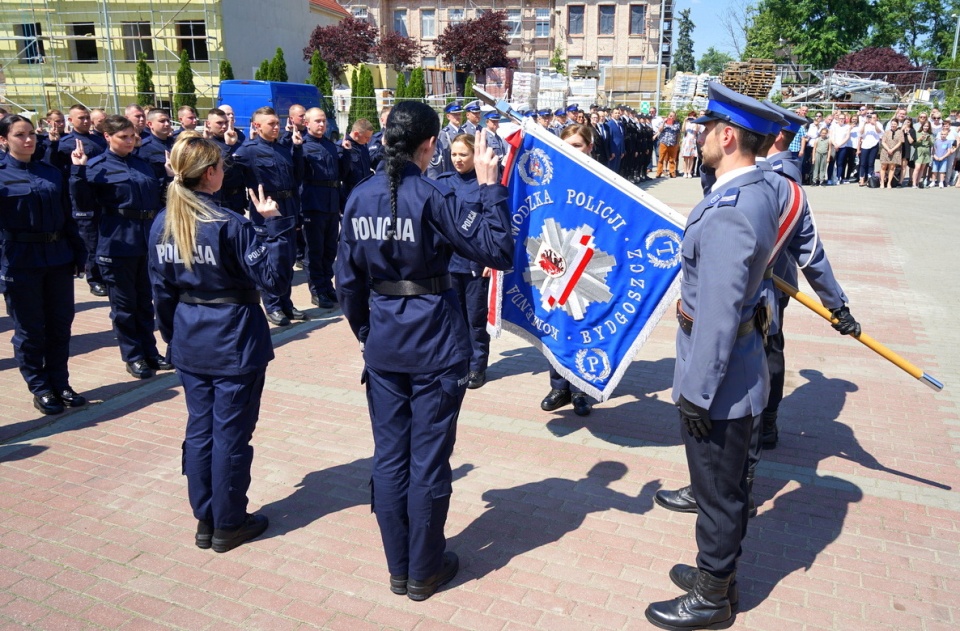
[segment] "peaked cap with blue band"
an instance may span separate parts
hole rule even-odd
[[[739,93],[713,80],[708,85],[708,102],[705,115],[692,122],[701,124],[714,120],[720,120],[762,135],[775,135],[784,127],[784,118],[778,113],[774,112],[759,101],[751,97]]]
[[[564,108],[558,108],[554,113],[554,115],[558,117],[565,116],[566,116],[567,112]]]
[[[767,107],[784,118],[785,122],[783,128],[786,131],[796,134],[810,124],[811,120],[806,117],[800,115],[793,111],[778,105],[768,100],[761,102]]]
[[[538,113],[539,118],[540,117],[549,117],[553,115],[553,114],[552,110],[548,109],[540,109]]]
[[[481,112],[481,106],[475,102],[471,102],[464,107],[464,111],[471,112]]]
[[[574,113],[579,111],[579,107],[578,104],[571,104],[566,107],[566,112],[570,113]]]
[[[493,120],[500,121],[500,116],[499,112],[495,110],[491,110],[481,115],[484,120]]]
[[[449,114],[452,113],[459,113],[463,111],[463,108],[460,102],[454,101],[446,106],[444,109],[444,112]]]

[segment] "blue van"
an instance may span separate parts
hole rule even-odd
[[[328,112],[333,111],[329,103],[319,92],[317,87],[310,84],[249,80],[227,80],[221,82],[218,89],[217,106],[227,103],[234,109],[236,127],[245,130],[249,127],[252,113],[257,109],[264,106],[270,106],[276,111],[281,120],[281,125],[285,125],[288,109],[295,104],[299,104],[308,109],[312,107],[321,107]],[[327,124],[327,136],[338,130],[335,118],[328,115]]]

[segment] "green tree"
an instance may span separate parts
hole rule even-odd
[[[308,82],[318,88],[320,94],[328,98],[332,98],[332,90],[329,73],[326,64],[323,60],[318,51],[315,51],[311,57],[310,66],[310,76]]]
[[[150,105],[154,105],[156,101],[154,84],[152,80],[153,75],[152,71],[147,63],[147,57],[145,53],[141,52],[138,56],[136,68],[136,81],[137,103],[142,106]]]
[[[697,73],[706,73],[712,75],[720,75],[728,62],[735,61],[733,57],[728,54],[718,51],[713,47],[709,47],[697,63]]]
[[[399,72],[397,76],[397,84],[395,92],[395,100],[399,101],[400,100],[406,97],[407,88],[407,84],[404,72]]]
[[[695,26],[690,17],[691,9],[680,10],[678,24],[678,31],[677,50],[673,59],[675,68],[677,72],[693,72],[695,68],[695,60],[693,52],[693,46],[692,33]]]
[[[235,78],[232,66],[229,60],[223,59],[219,65],[219,77],[220,81],[231,80]]]
[[[406,98],[411,99],[422,100],[426,98],[426,88],[424,74],[422,67],[417,67],[412,70],[406,91]]]
[[[463,95],[465,99],[472,99],[476,98],[476,97],[473,91],[473,87],[475,83],[474,78],[474,74],[471,72],[469,72],[465,82]]]
[[[267,81],[271,81],[271,71],[270,64],[269,60],[263,60],[260,66],[256,72],[254,76],[255,80]]]
[[[277,47],[275,55],[269,64],[271,80],[276,81],[284,82],[288,81],[288,75],[284,56],[282,48]]]
[[[566,61],[564,55],[564,51],[561,44],[558,43],[550,60],[550,64],[558,74],[566,74]]]
[[[358,117],[357,113],[359,105],[358,94],[359,96],[359,75],[358,70],[359,66],[356,66],[352,69],[350,82],[351,94],[350,106],[348,112],[348,132],[353,123]]]
[[[180,62],[176,76],[176,84],[173,102],[173,108],[176,112],[181,106],[188,105],[195,108],[197,103],[196,88],[193,79],[193,73],[190,64],[189,51],[185,48],[180,52]]]

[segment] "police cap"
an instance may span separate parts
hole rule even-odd
[[[463,108],[459,101],[455,101],[450,103],[444,108],[444,112],[449,114],[454,113],[459,113],[463,111]]]
[[[549,109],[540,109],[538,113],[539,118],[540,117],[548,117],[552,116],[552,111]]]
[[[574,113],[580,110],[578,104],[571,104],[566,107],[566,112],[570,113]]]
[[[499,122],[500,118],[499,112],[495,110],[490,111],[486,112],[481,116],[485,120],[493,120]]]
[[[480,112],[481,108],[479,104],[475,102],[471,102],[464,107],[464,111],[471,112]]]
[[[763,104],[774,112],[783,117],[785,121],[783,129],[794,134],[798,133],[812,122],[806,117],[800,115],[793,111],[776,104],[766,99]]]
[[[693,123],[702,124],[714,120],[720,120],[762,135],[776,135],[784,125],[784,118],[779,114],[774,112],[755,99],[737,92],[715,81],[708,83],[708,102],[705,115],[695,119]]]
[[[566,110],[563,108],[558,108],[554,113],[554,115],[559,117],[562,116],[566,116]]]

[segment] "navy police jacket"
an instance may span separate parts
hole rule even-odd
[[[344,314],[356,336],[365,345],[364,358],[367,365],[378,370],[411,373],[429,372],[442,369],[468,359],[471,353],[471,342],[455,292],[451,287],[441,293],[416,296],[387,296],[371,291],[371,281],[420,280],[445,276],[448,272],[450,257],[456,252],[492,268],[505,269],[511,267],[513,247],[506,188],[498,184],[479,187],[478,199],[471,203],[459,203],[450,188],[424,176],[415,164],[407,162],[397,192],[396,238],[385,237],[391,214],[389,179],[383,164],[374,175],[358,185],[346,203],[336,265],[337,295]]]
[[[367,144],[360,144],[351,138],[347,138],[350,142],[352,146],[349,150],[343,149],[341,144],[341,149],[344,153],[347,165],[347,171],[344,175],[343,180],[343,194],[344,198],[348,197],[355,187],[362,181],[371,175],[371,160]]]
[[[63,183],[63,176],[58,170],[43,162],[21,162],[6,152],[0,158],[0,291],[5,290],[7,285],[18,281],[17,270],[59,266],[72,264],[82,269],[86,255],[75,224],[70,214],[70,207]],[[50,237],[48,242],[27,242],[19,240],[38,233],[45,233]]]
[[[738,327],[753,318],[761,297],[761,285],[777,236],[779,209],[777,197],[759,169],[754,168],[732,179],[703,199],[689,215],[681,245],[681,302],[684,312],[694,320],[690,335],[678,328],[676,343],[677,356],[672,397],[677,402],[680,396],[708,410],[712,419],[736,419],[759,415],[766,405],[769,388],[769,375],[761,335],[756,330],[738,337]]]
[[[304,173],[301,188],[301,207],[303,213],[328,212],[340,212],[340,183],[349,168],[350,159],[344,150],[325,137],[318,138],[307,133],[304,137],[303,149]]]
[[[161,206],[160,195],[160,186],[150,165],[131,153],[124,158],[110,150],[90,160],[84,165],[71,167],[70,189],[74,218],[78,220],[92,218],[96,209],[103,208],[98,225],[99,235],[96,254],[98,263],[109,263],[112,257],[146,256],[149,232],[154,219]]]
[[[64,135],[56,142],[50,142],[47,136],[48,147],[46,151],[46,161],[62,171],[65,176],[69,176],[72,164],[71,153],[76,149],[76,140],[80,139],[85,153],[89,159],[98,156],[108,150],[108,143],[102,134],[95,132],[87,134],[80,134],[77,130]]]
[[[475,169],[466,174],[461,174],[455,171],[441,174],[437,181],[446,184],[454,193],[459,203],[476,203],[480,195]],[[475,276],[481,276],[484,266],[454,252],[450,259],[449,272],[454,273],[471,274]]]
[[[172,151],[175,140],[172,135],[165,140],[162,140],[152,133],[149,137],[142,142],[140,147],[135,150],[136,155],[148,163],[151,167],[160,185],[161,193],[161,200],[165,199],[166,189],[173,178],[167,174],[165,166],[166,160],[166,153]]]
[[[271,197],[277,202],[281,214],[285,217],[297,217],[299,213],[299,187],[303,174],[303,158],[302,145],[295,145],[278,141],[268,142],[259,136],[251,140],[246,141],[233,155],[235,163],[240,169],[246,187],[256,191],[262,183],[265,194]],[[262,226],[264,221],[250,201],[248,208],[249,214],[255,226]]]
[[[221,188],[214,197],[219,202],[223,202],[236,211],[246,208],[247,203],[243,172],[240,166],[236,164],[233,156],[242,144],[239,139],[232,145],[228,145],[222,136],[211,135],[208,139],[220,149],[221,157],[223,161],[224,177]]]
[[[370,165],[371,169],[376,170],[384,156],[385,158],[383,140],[383,130],[381,129],[373,134],[370,141],[367,146],[370,159]]]
[[[266,218],[263,229],[266,236],[258,236],[250,220],[228,209],[217,206],[210,195],[196,193],[201,200],[219,211],[222,220],[196,223],[196,246],[193,252],[181,253],[173,244],[162,239],[166,210],[160,213],[150,233],[149,273],[152,285],[160,333],[168,346],[168,358],[176,368],[198,374],[228,376],[252,372],[265,366],[274,356],[268,325],[259,303],[237,304],[189,304],[179,302],[180,290],[220,291],[225,290],[265,290],[280,294],[289,286],[293,271],[292,249],[287,244],[295,227],[295,217]],[[185,255],[193,258],[192,270],[188,271],[181,261]]]

